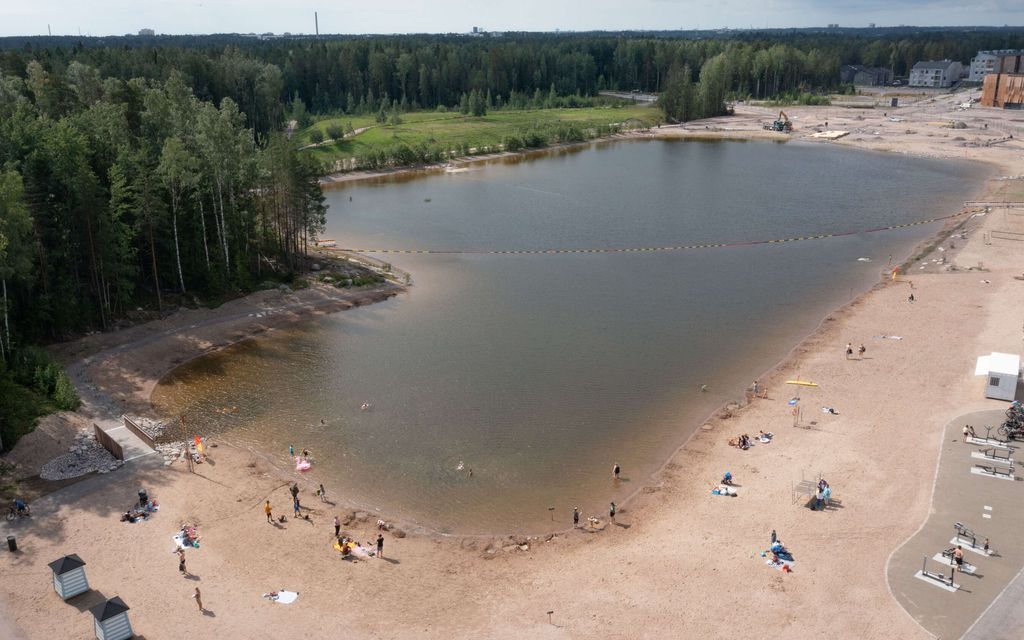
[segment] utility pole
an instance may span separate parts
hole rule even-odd
[[[315,11],[314,13],[316,38],[320,37],[319,36],[318,19],[318,12]]]

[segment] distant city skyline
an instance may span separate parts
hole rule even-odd
[[[320,33],[358,34],[363,33],[467,33],[475,26],[485,31],[542,31],[732,29],[837,26],[843,27],[894,26],[995,26],[1024,24],[1024,2],[1003,0],[956,2],[949,0],[791,0],[719,0],[713,3],[694,0],[520,0],[515,3],[470,2],[465,0],[393,0],[386,4],[344,3],[303,0],[287,3],[265,0],[154,0],[145,4],[127,0],[42,0],[35,2],[5,2],[0,5],[0,36],[46,35],[49,28],[53,35],[86,35],[97,36],[135,34],[142,29],[152,29],[158,34],[256,33],[314,33],[314,10],[319,13]]]

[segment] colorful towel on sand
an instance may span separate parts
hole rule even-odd
[[[782,571],[784,566],[789,568],[785,571],[792,571],[793,569],[794,561],[781,559],[777,562],[773,562],[771,558],[765,560],[765,564],[774,568],[778,570]]]

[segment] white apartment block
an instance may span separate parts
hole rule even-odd
[[[959,81],[963,74],[963,65],[957,61],[945,60],[941,61],[924,61],[916,63],[910,73],[908,85],[912,87],[923,87],[946,88]]]

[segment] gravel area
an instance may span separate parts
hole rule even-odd
[[[80,431],[75,437],[68,453],[57,457],[44,464],[40,472],[40,477],[46,480],[63,480],[78,477],[96,471],[100,473],[107,473],[120,467],[124,463],[117,459],[97,442],[93,434],[87,431]]]

